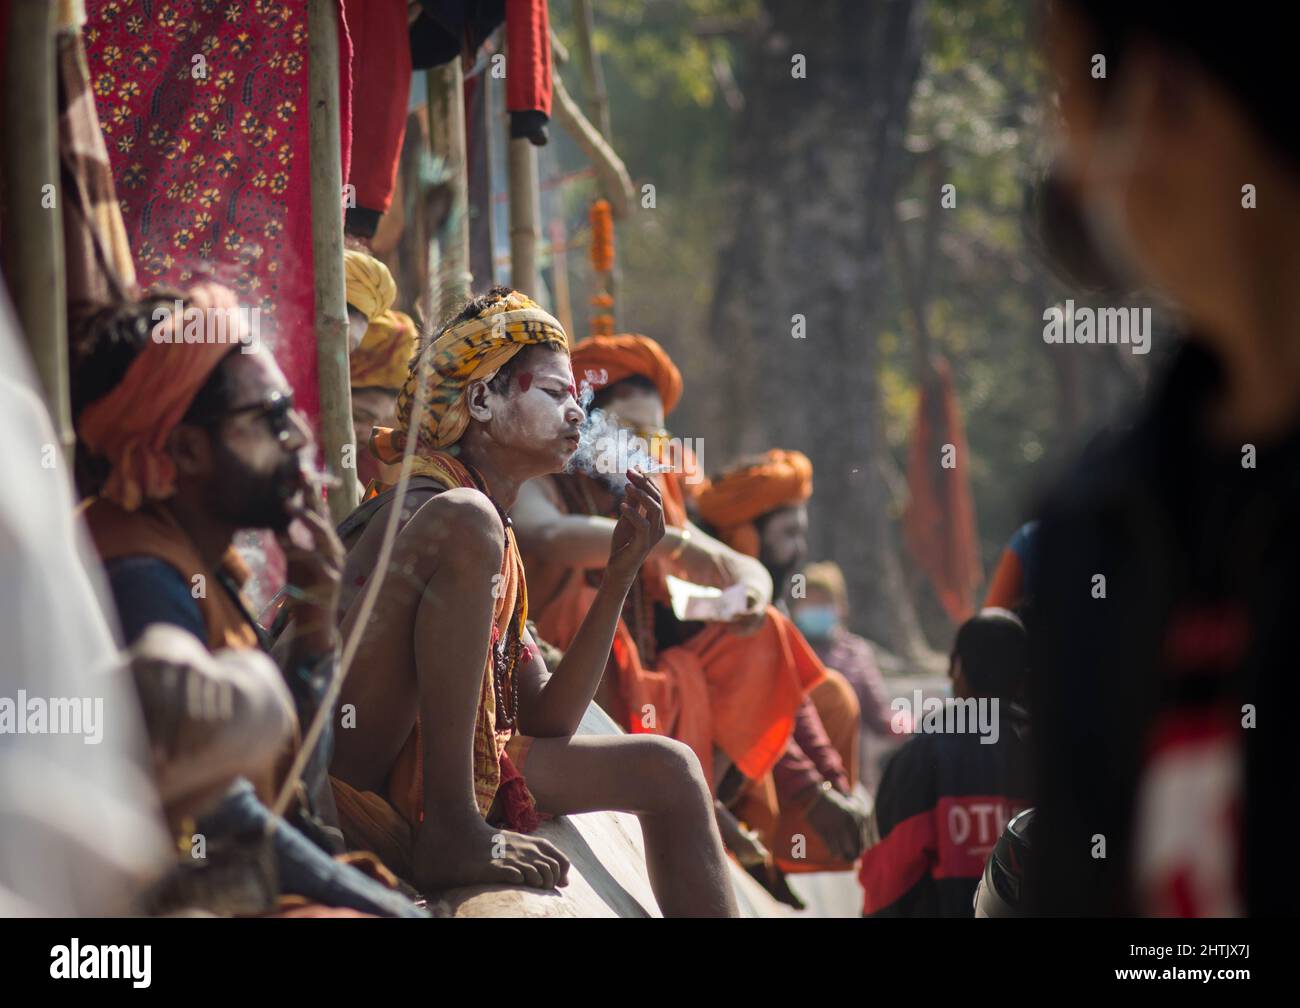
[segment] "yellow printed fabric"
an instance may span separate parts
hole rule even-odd
[[[361,343],[350,355],[350,383],[353,388],[380,388],[397,390],[402,387],[409,372],[410,363],[416,351],[416,329],[414,321],[404,313],[391,309],[382,313],[371,322]]]
[[[349,249],[344,251],[344,263],[347,303],[362,312],[370,322],[392,307],[397,295],[396,284],[387,266],[376,258],[358,250]]]
[[[398,428],[386,436],[375,435],[374,450],[382,462],[399,462],[404,443],[403,432],[409,428],[417,394],[424,405],[417,437],[416,454],[424,458],[457,442],[468,426],[468,408],[464,394],[471,381],[489,379],[522,349],[535,345],[550,345],[568,352],[568,339],[560,323],[524,294],[513,291],[479,316],[449,327],[425,350],[406,380],[397,401]]]

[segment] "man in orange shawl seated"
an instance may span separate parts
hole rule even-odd
[[[149,296],[138,303],[114,304],[87,318],[77,339],[72,389],[82,490],[90,496],[83,512],[107,576],[126,644],[144,641],[160,623],[192,637],[210,652],[271,649],[240,591],[249,573],[232,544],[237,531],[271,529],[286,555],[293,627],[275,646],[280,668],[264,657],[234,660],[246,676],[283,675],[283,682],[252,682],[248,696],[287,688],[295,706],[292,735],[314,715],[335,668],[337,632],[333,621],[343,552],[300,461],[312,448],[311,430],[293,407],[292,393],[271,354],[251,340],[232,291],[202,283],[183,296]],[[371,913],[424,917],[409,901],[331,855],[342,851],[327,774],[329,734],[314,745],[287,820],[273,824],[264,803],[273,801],[293,753],[259,739],[260,746],[280,757],[252,774],[248,759],[238,761],[253,779],[230,782],[230,762],[216,757],[242,741],[251,756],[253,723],[230,723],[225,735],[196,715],[196,705],[222,686],[212,669],[188,659],[184,648],[163,648],[169,672],[141,685],[152,725],[164,722],[190,735],[182,739],[166,738],[164,758],[187,759],[194,745],[207,745],[206,759],[159,768],[160,784],[181,773],[186,800],[175,808],[198,818],[182,835],[187,842],[196,830],[212,841],[269,828],[281,892]]]
[[[859,704],[853,688],[839,672],[827,668],[825,677],[809,694],[797,712],[795,728],[787,748],[769,776],[751,786],[735,810],[740,819],[758,830],[784,872],[849,870],[863,849],[867,810],[852,794],[857,777]],[[778,596],[777,607],[786,612],[786,595],[807,557],[808,502],[813,490],[811,461],[800,452],[774,449],[765,454],[735,463],[700,491],[695,502],[701,523],[734,549],[759,559],[772,577]]]
[[[824,668],[788,619],[771,606],[772,580],[759,561],[729,548],[691,523],[685,510],[695,461],[683,450],[667,458],[674,446],[663,429],[664,419],[680,398],[683,383],[677,368],[655,340],[632,334],[586,339],[573,349],[575,377],[594,392],[593,416],[605,429],[600,438],[617,440],[634,431],[676,469],[653,475],[662,495],[668,531],[643,568],[618,623],[611,660],[596,699],[630,732],[661,734],[687,742],[696,753],[721,799],[733,798],[748,781],[764,779],[784,753],[806,693],[822,679]],[[523,487],[513,516],[525,553],[540,636],[562,648],[569,645],[592,598],[605,563],[602,547],[612,528],[618,500],[607,474],[574,472],[534,481]],[[682,622],[673,613],[666,577],[670,574],[687,582],[745,593],[744,608],[729,621]],[[746,864],[762,863],[767,853],[734,828],[734,819],[719,809],[729,845]]]
[[[565,334],[558,322],[520,292],[499,288],[470,302],[422,353],[398,400],[399,430],[376,431],[370,445],[382,462],[410,467],[406,490],[373,483],[367,500],[339,527],[348,551],[341,605],[343,631],[362,635],[340,700],[356,712],[356,726],[340,731],[332,769],[342,826],[351,844],[364,843],[426,891],[477,883],[511,883],[543,888],[566,884],[568,861],[551,843],[525,834],[544,815],[619,809],[640,816],[652,888],[665,915],[735,915],[735,906],[705,778],[690,748],[667,739],[638,736],[574,736],[605,669],[620,610],[645,556],[664,535],[661,495],[646,476],[631,470],[617,519],[604,535],[604,574],[556,672],[549,674],[527,627],[528,589],[508,514],[524,481],[561,470],[577,449],[584,414],[577,401]]]

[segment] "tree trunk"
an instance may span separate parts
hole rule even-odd
[[[903,580],[895,521],[878,457],[884,446],[877,379],[876,308],[885,284],[884,239],[892,219],[908,105],[919,68],[922,0],[827,0],[811,5],[794,0],[763,0],[767,20],[746,54],[742,87],[747,103],[738,125],[733,164],[734,231],[722,248],[710,335],[719,346],[708,430],[718,441],[711,469],[735,455],[777,446],[803,450],[815,464],[815,491],[810,510],[812,556],[835,558],[846,571],[857,629],[909,658],[926,650]],[[806,76],[798,76],[801,55]]]

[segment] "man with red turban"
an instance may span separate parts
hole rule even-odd
[[[839,672],[830,669],[802,703],[786,751],[768,777],[751,785],[735,810],[741,819],[757,829],[773,852],[777,865],[786,872],[848,870],[863,849],[866,810],[853,794],[857,773],[859,703],[852,687]],[[785,594],[807,557],[807,502],[813,490],[811,461],[800,452],[774,449],[764,455],[737,462],[700,491],[695,504],[702,523],[732,548],[761,560],[781,595],[775,606],[786,612]],[[799,836],[807,843],[796,846]]]

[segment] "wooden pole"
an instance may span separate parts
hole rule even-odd
[[[563,221],[558,218],[550,220],[549,234],[553,275],[553,298],[555,309],[555,316],[572,339],[574,335],[572,310],[568,277],[567,254],[567,238]]]
[[[586,117],[566,89],[560,76],[556,74],[553,79],[553,115],[555,122],[569,134],[586,157],[595,171],[602,193],[609,203],[615,221],[628,217],[634,196],[633,185],[625,164],[607,140]]]
[[[445,162],[451,178],[451,203],[446,221],[439,236],[440,252],[439,289],[437,318],[444,319],[470,295],[473,280],[470,265],[465,107],[461,59],[455,58],[447,64],[427,70],[431,145],[434,154]]]
[[[70,411],[62,211],[58,151],[56,32],[57,5],[46,0],[11,0],[5,59],[3,165],[7,229],[4,240],[9,288],[55,430],[65,453],[71,453],[74,443]]]
[[[496,176],[495,172],[498,160],[496,132],[499,127],[500,116],[495,103],[495,84],[490,72],[486,72],[481,75],[483,94],[482,101],[485,125],[484,146],[484,170],[487,180],[485,206],[479,209],[487,217],[488,253],[489,273],[481,279],[484,289],[496,286],[497,239],[496,235],[497,217],[495,194]]]
[[[511,286],[534,298],[539,297],[540,283],[537,262],[537,246],[540,230],[538,163],[536,149],[525,137],[509,140],[509,208],[511,259]]]
[[[349,340],[343,260],[343,226],[339,97],[338,0],[308,0],[309,76],[309,138],[311,165],[312,236],[315,290],[315,308],[322,447],[327,468],[342,472],[341,486],[331,489],[328,501],[332,518],[337,525],[358,503],[349,373]]]
[[[574,18],[577,35],[577,44],[591,116],[603,136],[608,140],[611,136],[608,100],[604,82],[602,66],[593,46],[594,20],[590,0],[573,0]]]

